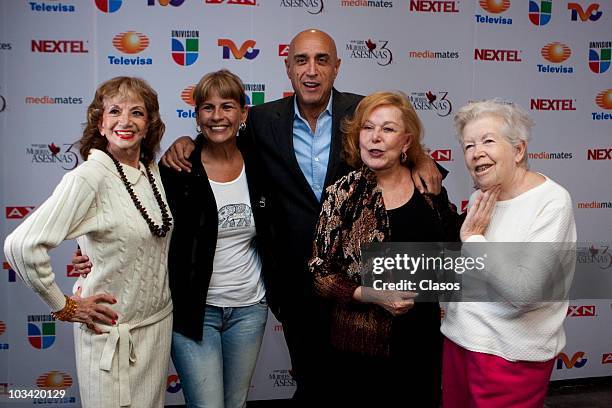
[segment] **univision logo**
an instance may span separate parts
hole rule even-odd
[[[113,13],[117,11],[121,7],[122,3],[123,0],[95,0],[96,7],[101,11],[105,13]]]
[[[28,323],[27,327],[28,333],[28,339],[31,346],[37,349],[45,349],[50,347],[54,344],[55,338],[55,323],[53,319],[50,315],[30,315],[28,318]]]
[[[185,66],[189,66],[197,61],[199,49],[199,30],[171,30],[171,54],[173,59],[178,65]]]
[[[565,44],[558,42],[554,42],[545,45],[541,50],[542,57],[548,61],[557,64],[566,61],[571,55],[571,49]],[[574,72],[573,67],[569,66],[562,66],[560,65],[556,66],[545,64],[537,64],[539,73],[554,73],[569,74]]]
[[[175,393],[179,392],[182,388],[182,386],[179,378],[177,374],[173,374],[168,376],[167,381],[167,387],[166,391],[170,393]]]
[[[66,373],[57,371],[50,371],[38,377],[36,383],[39,388],[54,389],[65,389],[71,387],[73,383],[71,376]]]
[[[608,41],[604,41],[602,42],[590,42],[589,57],[589,67],[593,73],[605,73],[609,69],[611,60],[612,42]]]
[[[550,22],[552,14],[552,1],[548,0],[541,0],[539,6],[537,1],[531,0],[529,2],[529,19],[534,25],[538,26],[542,26],[547,24]]]

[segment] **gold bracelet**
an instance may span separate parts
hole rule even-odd
[[[77,308],[77,302],[73,299],[65,295],[66,303],[64,308],[56,312],[51,312],[51,316],[56,320],[65,321],[69,321],[73,317],[76,312]]]

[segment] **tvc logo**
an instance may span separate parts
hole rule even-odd
[[[582,22],[591,21],[596,21],[600,19],[603,13],[602,11],[599,11],[599,4],[595,3],[589,5],[585,11],[580,4],[576,3],[568,3],[567,7],[571,12],[571,21],[578,21],[579,18]]]
[[[529,3],[529,19],[534,25],[538,26],[542,26],[547,24],[550,22],[552,14],[552,1],[548,0],[541,0],[538,5],[538,1],[530,0]]]
[[[186,0],[157,0],[157,3],[162,6],[166,6],[170,5],[176,7],[181,6],[184,2]],[[150,6],[155,6],[156,2],[156,0],[147,0],[147,5]]]
[[[8,271],[8,281],[11,282],[15,282],[16,280],[16,272],[13,270],[8,262],[3,262],[3,269]]]
[[[260,51],[259,49],[254,48],[257,42],[253,40],[248,40],[243,43],[240,48],[237,48],[235,43],[229,39],[218,39],[218,46],[222,47],[222,55],[223,59],[230,59],[230,51],[234,58],[239,60],[243,58],[250,60],[252,60],[258,56]]]
[[[167,379],[167,387],[166,391],[169,393],[175,393],[179,392],[182,388],[182,386],[179,378],[178,375],[174,374],[173,375],[169,375]]]
[[[578,368],[582,368],[587,362],[587,358],[583,358],[585,355],[585,353],[580,351],[574,354],[570,359],[567,354],[561,353],[558,355],[556,367],[558,370],[563,368],[564,365],[567,369]]]

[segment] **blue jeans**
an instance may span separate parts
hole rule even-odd
[[[179,375],[187,407],[192,408],[241,408],[245,406],[252,376],[258,356],[267,320],[267,304],[265,299],[253,306],[239,307],[219,307],[207,305],[204,318],[203,340],[198,342],[184,336],[173,331],[171,352],[174,365]]]

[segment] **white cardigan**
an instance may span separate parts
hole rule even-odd
[[[553,358],[564,348],[566,340],[563,324],[567,311],[568,301],[532,304],[524,308],[520,304],[483,302],[449,303],[441,329],[442,333],[448,338],[465,349],[499,356],[511,361],[545,361]],[[576,231],[570,194],[563,187],[547,178],[544,183],[512,199],[497,202],[488,228],[484,236],[476,235],[469,238],[466,242],[558,242],[567,243],[576,242]],[[502,286],[495,289],[507,292],[510,298],[517,299],[525,288],[525,279],[505,279]],[[541,276],[532,275],[535,283]],[[546,271],[531,271],[527,273],[546,273]],[[473,193],[470,203],[476,198]],[[530,279],[529,275],[522,278]]]

